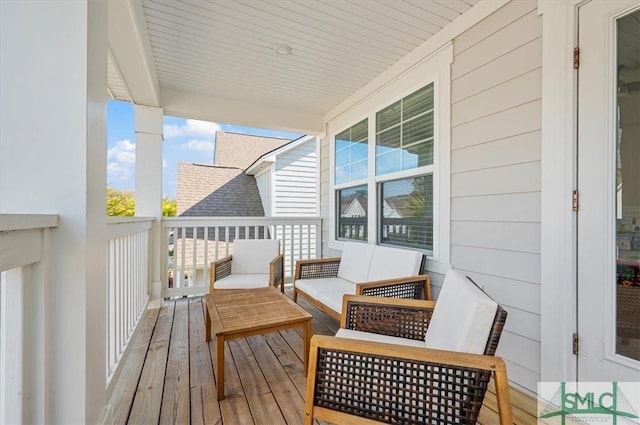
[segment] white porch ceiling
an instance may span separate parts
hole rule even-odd
[[[328,112],[475,5],[478,0],[127,0],[112,0],[110,4],[108,88],[112,97],[145,105],[165,107],[165,114],[225,122],[314,133],[322,131],[322,117]],[[291,55],[277,55],[275,47],[282,44],[291,46]]]

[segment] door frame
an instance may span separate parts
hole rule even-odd
[[[576,215],[572,209],[572,194],[576,187],[577,166],[576,161],[577,131],[577,73],[573,66],[573,51],[577,43],[577,26],[578,8],[586,0],[575,0],[552,2],[539,0],[538,9],[543,18],[542,43],[542,123],[541,146],[542,151],[541,184],[541,381],[575,381],[577,377],[577,358],[573,353],[572,337],[577,325],[577,288]]]
[[[577,357],[573,353],[572,335],[577,331],[577,236],[576,215],[572,207],[572,192],[577,189],[577,71],[573,66],[573,51],[578,42],[578,8],[590,0],[571,0],[556,2],[538,0],[538,11],[543,16],[542,81],[542,125],[541,146],[542,150],[541,275],[541,381],[577,381]]]

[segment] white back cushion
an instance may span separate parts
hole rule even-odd
[[[367,277],[373,251],[374,245],[365,243],[345,242],[344,244],[337,276],[343,279],[356,283],[358,283],[367,281]]]
[[[452,270],[447,273],[443,286],[437,299],[435,308],[425,336],[425,341],[427,348],[439,349],[478,354],[483,354],[485,349],[497,309],[497,303],[491,299],[462,273],[456,270]]]
[[[423,254],[416,251],[380,246],[376,246],[374,250],[367,279],[369,281],[373,281],[397,278],[418,275],[420,272],[420,268]]]
[[[251,240],[235,239],[233,243],[232,274],[269,274],[269,264],[279,253],[279,241],[274,239],[265,239]]]

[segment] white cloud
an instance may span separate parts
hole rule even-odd
[[[164,125],[163,132],[165,139],[182,136],[205,136],[213,138],[217,130],[220,130],[220,126],[216,123],[191,119],[187,119],[184,125],[176,125],[174,124]]]
[[[212,141],[192,139],[186,143],[181,145],[181,148],[189,150],[208,153],[212,153],[214,149],[214,144]]]
[[[109,162],[107,165],[107,173],[109,182],[116,181],[125,181],[131,178],[133,174],[133,167],[128,166],[115,162]]]
[[[115,161],[119,163],[126,164],[135,164],[136,150],[135,144],[130,141],[125,139],[126,140],[117,141],[114,147],[108,150],[107,155],[107,161]]]
[[[167,164],[166,160],[163,159],[162,164],[163,168],[167,168],[168,164]]]
[[[135,143],[125,139],[126,140],[117,141],[113,147],[107,151],[107,173],[108,181],[125,181],[130,179],[133,175],[134,171],[136,154],[135,149]]]

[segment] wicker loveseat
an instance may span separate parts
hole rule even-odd
[[[302,296],[329,315],[339,320],[342,307],[343,295],[364,295],[386,297],[419,299],[420,298],[431,299],[430,276],[419,274],[422,269],[424,258],[423,254],[417,251],[345,241],[341,257],[297,261],[296,265],[293,300],[297,301],[298,295]]]
[[[451,283],[447,296],[442,290],[438,302],[353,296],[345,296],[340,329],[335,337],[315,335],[311,343],[304,423],[310,425],[316,420],[334,423],[365,424],[379,423],[396,424],[475,424],[490,380],[493,375],[501,425],[512,425],[512,421],[506,367],[502,359],[494,356],[506,318],[506,312],[478,288],[466,287],[461,274],[447,275],[444,288]],[[473,297],[481,300],[477,305]]]

